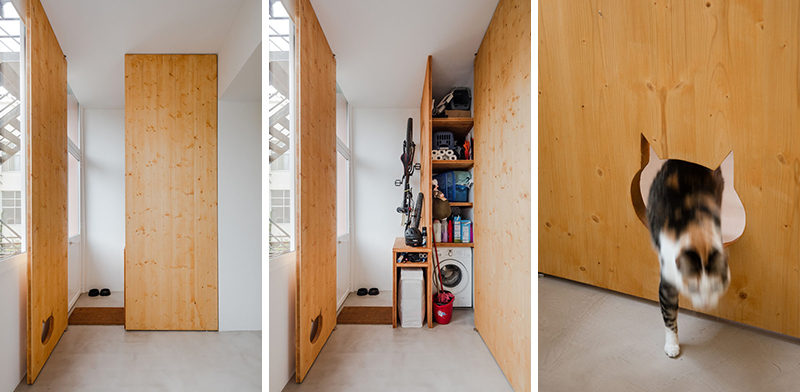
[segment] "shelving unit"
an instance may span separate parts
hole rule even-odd
[[[410,247],[406,245],[404,237],[397,237],[394,242],[392,255],[393,275],[393,288],[392,295],[393,299],[392,312],[392,324],[395,329],[398,324],[398,285],[399,271],[403,268],[422,268],[425,279],[426,295],[425,303],[427,324],[428,328],[433,328],[432,309],[432,293],[431,289],[432,267],[431,261],[432,247]],[[427,254],[427,261],[423,263],[413,263],[412,262],[400,263],[396,262],[400,253],[423,253]]]
[[[445,131],[453,132],[456,139],[464,139],[470,132],[474,125],[474,118],[467,117],[432,118],[432,78],[431,71],[432,57],[428,56],[420,110],[421,126],[421,144],[420,148],[422,169],[420,173],[421,177],[420,181],[421,189],[425,196],[421,225],[427,228],[429,235],[433,234],[431,213],[432,203],[432,191],[431,187],[433,175],[450,170],[471,170],[474,166],[474,160],[432,160],[431,153],[434,132]],[[437,243],[437,247],[474,247],[474,243]],[[474,207],[473,202],[451,202],[449,206],[470,209]],[[475,216],[470,214],[473,221]]]

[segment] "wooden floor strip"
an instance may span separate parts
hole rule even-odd
[[[337,318],[337,324],[365,324],[388,325],[392,325],[392,307],[360,306],[345,306],[339,314]]]
[[[77,307],[73,309],[67,324],[71,325],[124,325],[125,317],[125,312],[124,307]]]

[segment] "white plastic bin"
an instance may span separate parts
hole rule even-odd
[[[425,290],[423,270],[420,268],[402,268],[400,276],[400,280],[398,288],[399,315],[401,327],[421,328],[425,317]]]

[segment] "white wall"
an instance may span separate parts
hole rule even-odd
[[[261,330],[261,322],[261,176],[261,102],[237,102],[219,101],[218,154],[218,184],[219,292],[219,330]]]
[[[355,108],[352,112],[351,124],[354,160],[353,183],[354,226],[353,230],[354,238],[353,266],[354,272],[354,287],[376,287],[382,290],[392,290],[391,250],[394,238],[403,236],[404,228],[401,224],[401,216],[395,209],[402,204],[403,188],[394,186],[394,180],[402,177],[402,166],[400,158],[408,117],[413,118],[414,140],[417,145],[417,152],[415,162],[419,162],[419,108],[391,109],[365,108]],[[419,172],[415,172],[410,184],[413,189],[415,202],[419,190]]]
[[[26,305],[27,297],[27,254],[22,254],[0,261],[0,316],[0,366],[0,391],[13,391],[26,373],[26,331],[27,309]]]
[[[292,377],[295,371],[295,319],[296,283],[296,252],[291,252],[269,260],[269,316],[270,322],[269,329],[269,391],[280,391]]]
[[[124,287],[124,180],[125,150],[124,145],[124,109],[88,109],[84,110],[83,122],[84,130],[84,166],[85,218],[86,248],[84,254],[85,288],[109,288],[113,291],[122,291]]]

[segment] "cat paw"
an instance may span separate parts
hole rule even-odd
[[[665,344],[664,349],[665,352],[668,357],[673,358],[677,357],[680,353],[680,346],[677,344]]]

